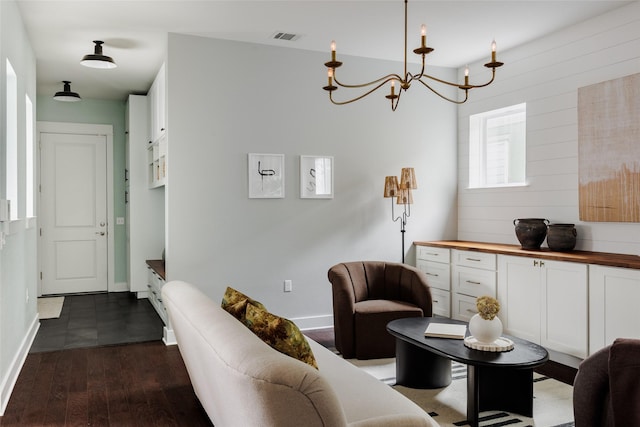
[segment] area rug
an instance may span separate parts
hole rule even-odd
[[[42,297],[38,299],[37,304],[39,319],[48,319],[59,318],[61,313],[64,301],[64,297]]]
[[[348,361],[364,370],[381,381],[385,382],[428,412],[441,426],[466,426],[466,365],[454,362],[452,366],[452,382],[448,387],[437,389],[412,389],[395,384],[395,358],[388,359],[364,360],[347,359]],[[571,386],[550,378],[534,373],[534,387],[533,418],[500,411],[486,411],[480,413],[480,426],[484,427],[495,426],[507,426],[568,427],[574,425],[572,396],[573,390]]]

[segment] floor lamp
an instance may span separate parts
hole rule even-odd
[[[402,168],[399,183],[396,176],[385,176],[384,198],[391,198],[392,215],[392,219],[395,223],[400,219],[402,242],[402,263],[405,263],[405,233],[407,220],[411,215],[410,207],[413,202],[412,194],[411,190],[417,189],[417,184],[415,176],[414,168]],[[403,205],[403,212],[395,217],[393,198],[396,198],[396,204]]]

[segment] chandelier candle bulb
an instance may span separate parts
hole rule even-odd
[[[493,40],[491,46],[491,52],[492,50],[491,56],[491,60],[492,62],[496,62],[496,42],[497,41]]]
[[[423,24],[421,26],[421,47],[426,47],[426,26],[427,25]]]

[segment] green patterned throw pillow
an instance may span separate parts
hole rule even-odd
[[[227,287],[221,303],[221,307],[239,320],[244,322],[245,318],[246,308],[248,305],[252,305],[261,309],[266,310],[263,304],[254,300],[242,293],[230,287]]]
[[[308,342],[304,336],[293,322],[287,319],[272,314],[265,310],[253,305],[247,305],[246,309],[245,324],[251,330],[266,343],[275,349],[281,352],[308,364],[318,369],[316,361]]]

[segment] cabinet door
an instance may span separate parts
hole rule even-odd
[[[501,305],[501,309],[498,315],[502,321],[505,333],[528,340],[535,343],[540,344],[540,328],[541,292],[540,287],[541,269],[538,261],[531,258],[500,255],[498,259],[499,264],[498,271],[498,299]]]
[[[587,265],[576,263],[540,260],[542,268],[541,297],[542,304],[541,331],[541,343],[544,347],[581,358],[586,358],[588,349],[588,300]]]
[[[164,133],[166,129],[166,90],[165,67],[163,63],[148,93],[150,108],[150,134],[153,142],[157,141]]]
[[[589,350],[590,354],[612,343],[615,339],[620,337],[640,339],[640,312],[638,308],[640,301],[640,271],[631,269],[589,265]]]

